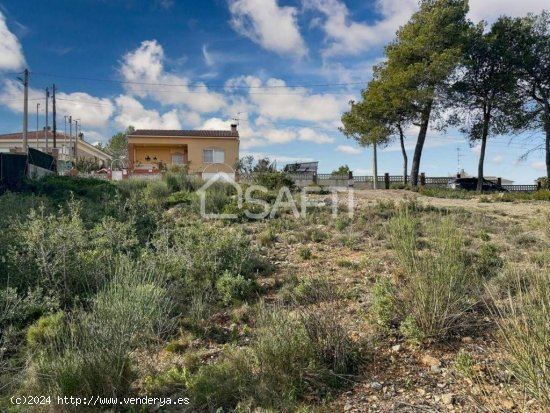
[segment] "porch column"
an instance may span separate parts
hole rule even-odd
[[[133,143],[129,143],[128,146],[128,169],[129,171],[133,171],[134,167],[135,155],[134,151],[135,151]]]

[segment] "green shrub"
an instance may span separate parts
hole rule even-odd
[[[399,328],[401,332],[408,342],[414,345],[418,345],[422,343],[426,337],[426,335],[420,328],[417,323],[413,315],[408,315],[401,324]]]
[[[244,392],[250,389],[249,381],[251,380],[249,365],[247,358],[242,356],[240,352],[234,351],[218,362],[200,367],[196,374],[190,378],[188,385],[193,405],[198,410],[214,412],[219,411],[229,411],[237,405]]]
[[[504,268],[504,260],[499,256],[497,247],[495,245],[487,243],[482,245],[478,253],[474,257],[473,267],[478,276],[487,279],[495,276]]]
[[[503,301],[503,305],[494,308],[499,333],[498,338],[499,343],[505,355],[505,365],[511,371],[522,387],[546,409],[550,408],[550,353],[549,349],[550,337],[550,330],[547,323],[550,318],[550,268],[546,267],[543,271],[531,271],[519,270],[515,271],[515,285],[508,290],[508,299]],[[498,298],[492,293],[494,302],[498,302]]]
[[[170,316],[171,304],[163,287],[159,284],[156,276],[136,264],[120,262],[110,283],[92,301],[90,311],[75,311],[66,328],[38,353],[31,355],[30,382],[34,390],[41,394],[56,394],[62,396],[71,396],[95,394],[105,394],[122,396],[131,393],[131,383],[137,377],[132,356],[135,350],[142,349],[151,342],[169,331],[172,326]]]
[[[64,313],[60,311],[56,313],[41,317],[35,324],[31,325],[27,331],[27,345],[32,349],[39,350],[41,346],[46,346],[62,333],[64,325]]]
[[[346,259],[337,259],[335,262],[335,263],[338,267],[356,270],[359,269],[360,265],[356,262]]]
[[[307,260],[311,259],[313,254],[310,248],[306,246],[301,246],[298,251],[299,254],[302,259]]]
[[[331,301],[338,297],[338,293],[329,281],[325,278],[310,278],[300,279],[293,273],[286,281],[281,291],[281,298],[285,303],[304,304],[310,304],[322,301]]]
[[[272,228],[269,228],[259,233],[257,239],[260,245],[269,247],[273,245],[277,239],[277,236],[275,232]]]
[[[369,310],[369,314],[376,325],[381,327],[382,330],[385,330],[392,325],[396,314],[396,300],[394,288],[390,280],[386,278],[378,278],[375,283],[372,292],[372,304]]]
[[[467,378],[471,378],[474,374],[474,367],[475,363],[473,358],[471,354],[467,351],[462,348],[457,354],[454,361],[453,366],[454,370],[463,376]]]
[[[343,231],[345,229],[349,227],[352,222],[349,218],[345,217],[339,217],[335,222],[335,226],[339,231]]]
[[[187,192],[194,192],[200,188],[204,183],[199,177],[187,174],[186,171],[176,172],[170,171],[164,175],[164,180],[168,187],[171,192],[176,192],[180,191]]]
[[[191,205],[194,200],[193,195],[188,192],[183,191],[179,191],[171,194],[165,199],[164,205],[169,208],[180,204],[187,205]]]
[[[5,330],[10,326],[18,328],[22,328],[37,319],[44,314],[57,310],[60,305],[55,298],[45,295],[42,289],[38,287],[28,290],[26,294],[18,293],[15,288],[8,287],[4,289],[0,289],[0,339]]]
[[[236,301],[243,301],[249,299],[253,294],[255,289],[255,285],[253,281],[240,275],[235,276],[227,271],[216,281],[216,290],[222,302],[226,305]]]
[[[289,190],[293,190],[295,187],[295,182],[290,176],[283,172],[263,172],[254,176],[254,184],[262,186],[270,190],[277,190],[283,187],[287,187]]]
[[[144,378],[143,383],[144,389],[148,395],[158,396],[163,395],[167,396],[172,394],[176,391],[186,388],[189,384],[190,376],[189,372],[185,368],[181,369],[177,367],[172,367],[155,376],[148,376]]]

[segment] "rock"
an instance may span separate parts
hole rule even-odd
[[[474,342],[472,341],[474,341],[472,337],[466,336],[467,337],[463,337],[462,340],[463,343],[470,344]]]
[[[428,355],[424,355],[421,360],[422,364],[426,365],[426,366],[430,367],[434,366],[439,367],[441,364],[440,360],[432,356]]]
[[[450,405],[454,404],[455,400],[455,396],[453,394],[449,393],[448,393],[441,396],[441,401],[446,405]]]
[[[501,406],[505,409],[507,410],[511,410],[514,409],[515,405],[516,404],[507,399],[504,399],[500,401]]]
[[[392,351],[397,353],[398,352],[401,350],[401,346],[399,343],[398,345],[394,345],[392,348]]]
[[[372,382],[370,385],[371,389],[375,390],[376,391],[380,391],[382,388],[383,387],[381,383],[377,382]]]
[[[441,370],[439,366],[435,365],[431,365],[430,367],[430,371],[433,373],[437,373],[436,374],[441,372]]]

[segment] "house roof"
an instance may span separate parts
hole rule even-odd
[[[133,137],[139,136],[152,137],[205,137],[228,138],[238,138],[240,134],[236,131],[226,130],[162,130],[144,129],[140,129],[129,135]]]

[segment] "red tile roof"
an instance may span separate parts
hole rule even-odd
[[[238,132],[236,132],[229,130],[151,130],[141,129],[137,130],[129,136],[148,136],[155,137],[153,136],[166,137],[208,137],[231,138],[238,138],[239,136]]]

